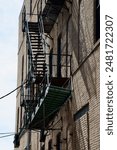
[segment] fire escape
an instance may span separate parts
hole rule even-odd
[[[61,54],[61,62],[59,62],[61,65],[61,70],[66,70],[66,74],[60,77],[59,77],[55,74],[50,73],[50,67],[55,68],[52,70],[57,70],[58,65],[50,62],[51,56],[50,58],[50,53],[47,52],[47,44],[45,38],[45,33],[48,34],[50,33],[55,22],[61,9],[62,9],[64,2],[64,0],[47,0],[47,1],[44,8],[42,12],[39,16],[38,22],[25,21],[25,31],[27,39],[27,48],[28,54],[27,52],[28,60],[27,82],[26,86],[22,84],[21,93],[21,105],[24,109],[24,115],[22,123],[22,126],[19,133],[15,135],[15,139],[14,141],[15,147],[18,147],[20,138],[22,136],[26,129],[33,130],[42,130],[40,131],[48,130],[50,121],[54,118],[55,114],[59,111],[60,108],[70,96],[71,94],[70,84],[71,62],[71,55],[65,54]],[[53,53],[52,55],[53,59],[55,56],[56,62],[57,60],[58,54]],[[62,65],[62,60],[66,60],[65,61]]]

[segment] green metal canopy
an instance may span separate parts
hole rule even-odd
[[[32,118],[31,123],[30,121],[29,128],[32,129],[41,129],[46,128],[48,124],[55,114],[68,98],[70,96],[71,92],[69,89],[67,89],[60,87],[54,86],[50,86],[47,94],[43,100],[43,101],[40,107],[39,106],[35,114]]]

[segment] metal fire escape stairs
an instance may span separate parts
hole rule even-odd
[[[42,15],[39,16],[39,18],[38,22],[25,21],[25,29],[27,41],[26,40],[27,46],[28,61],[27,76],[28,81],[26,86],[22,85],[21,92],[21,107],[23,107],[25,111],[22,123],[22,126],[18,134],[16,134],[14,142],[16,148],[17,147],[18,147],[20,137],[22,136],[26,129],[34,130],[37,129],[42,131],[47,130],[50,122],[54,117],[57,112],[58,112],[60,108],[70,96],[71,94],[71,89],[66,86],[70,78],[69,77],[57,78],[59,77],[50,76],[49,71],[49,55],[47,55],[46,43],[45,38],[45,33],[49,33],[52,28],[53,24],[53,22],[50,18],[50,25],[46,22],[46,18],[45,15],[49,8],[49,12],[51,13],[50,6],[52,9],[54,8],[54,11],[59,11],[53,15],[55,20],[60,11],[61,8],[63,4],[62,0],[58,3],[58,1],[55,2],[57,2],[59,6],[55,5],[56,9],[55,9],[52,4],[52,8],[51,5],[52,2],[49,0],[49,2],[51,2],[46,5]]]
[[[28,86],[28,100],[24,100],[24,105],[26,112],[29,115],[25,118],[27,119],[26,124],[26,128],[33,129],[47,129],[47,127],[50,121],[54,116],[55,114],[68,98],[71,94],[70,89],[66,89],[66,88],[61,86],[65,83],[67,79],[59,79],[55,78],[51,79],[49,75],[49,65],[47,55],[45,38],[44,37],[44,29],[42,16],[40,16],[38,24],[37,22],[26,22],[26,29],[28,48],[28,63],[29,61],[28,68],[29,72],[28,73],[28,77],[29,81]],[[32,88],[34,90],[35,85],[37,87],[36,91],[31,92]],[[27,106],[26,108],[26,104],[31,104]],[[62,82],[61,83],[57,84],[57,82]]]

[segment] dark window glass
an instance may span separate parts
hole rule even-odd
[[[48,144],[48,150],[52,150],[52,140],[50,140]]]
[[[42,145],[41,148],[41,150],[45,150],[45,145]]]
[[[22,32],[25,32],[25,27],[26,15],[26,11],[25,6],[24,6],[22,14]]]
[[[17,113],[17,132],[18,134],[19,124],[19,108],[18,106]]]
[[[53,49],[51,49],[49,56],[49,69],[50,77],[52,76],[52,72],[53,66],[52,68],[53,60]]]
[[[32,13],[32,0],[30,0],[30,16]]]
[[[96,34],[95,38],[96,42],[100,37],[100,1],[98,0],[96,0],[96,4],[95,11],[96,9],[95,15],[96,19],[94,20],[96,20],[95,25],[95,36]]]
[[[57,134],[56,143],[56,150],[62,150],[61,135],[61,133],[59,133]]]
[[[60,79],[61,75],[61,33],[58,38],[57,45],[58,56],[57,57],[57,77],[59,77]]]

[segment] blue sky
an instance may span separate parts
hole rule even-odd
[[[0,0],[0,97],[6,94],[16,88],[17,82],[16,84],[17,72],[17,62],[18,42],[18,19],[21,8],[23,1],[24,0]],[[1,138],[1,136],[4,136],[1,133],[12,132],[16,131],[15,130],[15,114],[16,102],[15,104],[16,98],[16,93],[14,93],[3,99],[0,99],[0,146],[0,150],[13,150],[14,145],[13,144],[13,136],[4,138]]]

